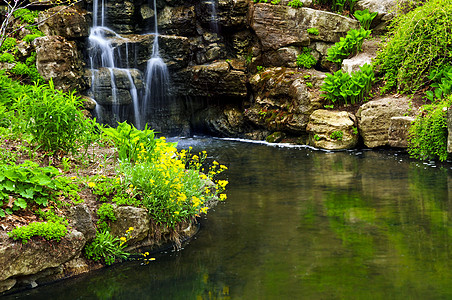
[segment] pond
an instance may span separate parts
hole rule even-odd
[[[449,164],[443,166],[411,160],[405,154],[393,151],[360,151],[328,152],[302,147],[285,147],[237,141],[206,138],[180,139],[179,146],[184,149],[192,145],[195,151],[206,150],[212,157],[229,167],[225,175],[229,180],[227,201],[220,204],[203,219],[199,234],[179,251],[170,250],[153,255],[157,259],[148,263],[133,261],[120,264],[73,279],[63,281],[6,297],[12,299],[250,299],[452,299],[452,223],[452,172]]]

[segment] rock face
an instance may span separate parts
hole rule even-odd
[[[57,267],[79,255],[85,244],[85,238],[82,233],[72,229],[60,242],[50,242],[43,239],[35,238],[24,244],[20,241],[13,243],[8,242],[7,239],[2,239],[0,246],[0,268],[2,271],[0,274],[0,281],[7,279],[13,279],[15,277],[33,274],[40,272],[47,269]]]
[[[45,36],[34,39],[33,44],[36,49],[36,66],[38,71],[45,80],[49,80],[52,79],[56,87],[60,88],[65,91],[71,91],[75,89],[80,90],[86,89],[83,78],[84,71],[82,67],[82,61],[75,42],[66,40],[64,37],[58,36]]]
[[[363,104],[359,109],[357,114],[358,120],[359,130],[366,146],[372,148],[382,146],[389,146],[388,135],[389,129],[392,117],[401,117],[414,114],[409,105],[409,99],[405,97],[398,98],[392,97],[388,97]]]
[[[46,36],[61,36],[70,40],[78,38],[83,38],[89,36],[89,19],[87,16],[87,12],[75,9],[71,7],[63,6],[51,7],[45,11],[41,12],[38,18],[38,22],[43,22],[38,27]]]
[[[334,111],[321,109],[315,111],[311,114],[310,119],[306,130],[308,131],[309,135],[310,144],[315,147],[331,150],[353,149],[358,143],[358,133],[356,125],[356,118],[350,113],[343,111]]]
[[[415,119],[414,117],[410,117],[406,116],[407,117],[392,117],[390,120],[390,124],[388,134],[388,144],[390,147],[401,148],[407,148],[408,144],[409,130],[411,127],[411,125]]]

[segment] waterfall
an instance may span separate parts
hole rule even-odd
[[[133,114],[132,118],[135,126],[140,129],[144,128],[149,119],[153,117],[154,111],[161,108],[168,93],[169,81],[169,73],[166,65],[160,56],[158,43],[159,37],[157,21],[157,10],[156,1],[154,0],[154,24],[155,28],[152,52],[151,56],[147,63],[144,79],[145,88],[143,92],[139,93],[133,77],[130,71],[128,39],[121,36],[106,26],[106,5],[107,0],[93,0],[93,26],[90,31],[89,42],[90,46],[89,59],[91,66],[91,93],[96,103],[95,113],[99,121],[114,124],[114,121],[121,121],[128,118],[124,111],[128,111],[123,102],[124,91],[119,89],[128,88],[124,82],[129,81],[129,91],[132,102],[130,108]],[[113,120],[107,121],[108,117],[102,114],[107,110],[97,107],[105,103],[111,107]],[[105,77],[106,69],[109,73],[110,81],[109,86],[102,86],[100,78],[101,74]],[[111,93],[107,98],[104,94],[101,99],[95,99],[97,95],[101,95],[101,87],[103,93],[107,92]],[[125,45],[125,50],[122,56],[118,46],[120,44]],[[112,101],[105,101],[105,97]],[[135,60],[132,65],[137,65]],[[135,50],[133,55],[137,55]]]
[[[217,1],[219,0],[210,0],[210,24],[212,32],[217,33],[219,33],[219,28],[217,14]]]

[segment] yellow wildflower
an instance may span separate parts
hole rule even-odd
[[[93,182],[88,182],[88,186],[91,188],[95,187],[97,185]]]
[[[222,201],[227,199],[227,195],[225,194],[221,194],[219,195],[220,197],[221,202]]]

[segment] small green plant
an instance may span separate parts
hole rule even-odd
[[[359,10],[355,11],[354,14],[354,15],[356,18],[360,23],[363,29],[367,30],[370,29],[371,24],[373,20],[377,15],[378,14],[377,12],[369,13],[371,12],[367,9],[361,11]]]
[[[334,109],[334,105],[330,104],[332,105],[324,105],[324,108],[329,109]]]
[[[321,137],[319,135],[315,134],[314,137],[314,138],[316,141],[320,141]]]
[[[308,34],[314,35],[318,36],[319,34],[319,29],[317,28],[308,28],[307,31]]]
[[[60,241],[67,233],[67,229],[66,225],[59,222],[54,222],[51,221],[47,222],[34,222],[22,227],[17,227],[7,234],[15,240],[21,239],[24,244],[28,242],[33,236],[41,236],[48,240],[53,240]]]
[[[362,44],[366,38],[370,35],[371,31],[361,28],[357,30],[355,29],[348,31],[345,38],[341,37],[339,42],[335,43],[335,45],[329,48],[327,51],[328,54],[327,59],[328,60],[335,63],[339,65],[342,64],[342,61],[350,56],[355,54],[361,51]]]
[[[11,53],[5,52],[0,55],[0,62],[7,62],[11,63],[15,62],[15,57]]]
[[[422,106],[421,113],[416,118],[409,130],[408,149],[410,156],[421,160],[438,159],[441,161],[445,161],[448,157],[447,146],[447,138],[448,134],[447,125],[447,109],[452,105],[452,99],[450,96],[438,103],[426,105]]]
[[[298,8],[303,7],[303,2],[300,1],[302,0],[291,0],[287,5],[293,8]]]
[[[17,40],[16,39],[11,37],[7,37],[4,41],[0,48],[0,52],[9,51],[13,51],[17,49],[14,49],[17,44]]]
[[[302,68],[312,68],[317,62],[317,61],[313,56],[311,53],[312,49],[308,48],[309,47],[304,47],[302,51],[302,54],[297,55],[297,62],[296,60],[297,67]]]
[[[109,221],[113,222],[117,219],[114,212],[114,208],[112,204],[108,203],[104,203],[98,208],[97,213],[99,219],[97,222],[98,227],[102,230],[110,230],[110,228],[108,224]]]
[[[257,72],[260,72],[264,70],[264,67],[259,65],[260,66],[256,66]]]
[[[430,71],[428,78],[432,83],[430,86],[435,89],[432,91],[426,91],[426,99],[432,102],[440,101],[446,96],[452,94],[452,65],[447,65],[445,66],[441,66]]]
[[[22,79],[27,79],[27,78],[32,82],[36,82],[43,81],[42,77],[38,72],[35,66],[30,66],[26,64],[21,62],[17,62],[15,66],[10,70],[11,73]]]
[[[360,68],[360,71],[354,72],[351,76],[341,70],[339,70],[333,74],[327,74],[321,89],[321,91],[325,92],[324,97],[334,103],[338,101],[343,104],[348,104],[349,100],[351,104],[358,102],[363,101],[370,90],[375,77],[372,65],[366,64]]]
[[[306,86],[309,88],[313,88],[313,83],[311,82],[306,82]]]
[[[306,80],[307,80],[311,78],[311,75],[309,74],[307,74],[302,77]]]
[[[282,1],[280,0],[272,0],[271,3],[273,5],[277,5]]]
[[[334,140],[342,141],[343,137],[343,132],[341,131],[335,131],[330,134],[330,138]]]
[[[43,36],[45,35],[41,32],[42,33],[36,33],[27,35],[23,38],[23,42],[24,41],[28,43],[30,43],[35,39],[39,37]]]
[[[357,127],[353,127],[352,130],[352,131],[354,135],[358,135],[359,131],[358,133],[358,128]]]
[[[14,11],[13,14],[14,17],[19,19],[26,23],[31,24],[33,24],[34,23],[36,18],[38,17],[39,11],[30,11],[29,9],[23,8],[21,8]]]
[[[111,235],[109,231],[99,231],[93,241],[85,247],[85,254],[88,259],[92,259],[96,261],[100,261],[102,260],[108,265],[112,265],[117,259],[122,260],[126,259],[130,255],[123,250],[126,246],[126,241],[115,236]]]

